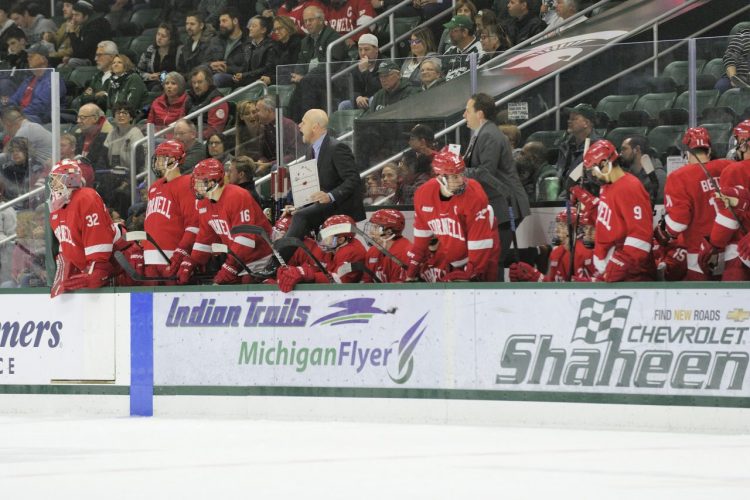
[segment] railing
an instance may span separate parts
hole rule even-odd
[[[130,173],[131,203],[135,203],[137,198],[137,181],[151,174],[148,166],[153,155],[154,143],[154,139],[169,133],[174,130],[175,125],[174,123],[156,132],[153,132],[153,125],[147,126],[147,131],[145,137],[133,142],[130,147],[131,149],[131,158]],[[267,94],[267,85],[261,81],[257,81],[247,86],[242,87],[219,99],[179,119],[189,119],[198,118],[198,140],[202,141],[203,131],[203,114],[216,107],[254,88],[259,87],[263,88],[263,95]],[[136,173],[137,164],[136,149],[145,142],[147,143],[147,153],[145,159],[144,172]]]
[[[15,240],[18,237],[16,236],[18,235],[14,234],[6,237],[1,240],[0,241],[0,247]]]

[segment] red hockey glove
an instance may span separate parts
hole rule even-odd
[[[218,285],[225,284],[230,284],[238,282],[239,280],[238,276],[239,272],[237,268],[227,262],[225,262],[217,273],[214,278],[213,283]]]
[[[750,265],[750,233],[744,236],[738,243],[738,251],[740,259],[746,264],[744,265]]]
[[[172,275],[176,273],[179,269],[181,264],[189,255],[183,248],[176,248],[171,257],[167,270],[167,274]]]
[[[698,255],[698,263],[701,269],[706,276],[712,276],[718,264],[719,255],[723,250],[714,246],[709,241],[704,238],[700,245]]]
[[[544,279],[544,275],[534,267],[524,262],[513,262],[509,268],[509,274],[511,282],[542,282]]]
[[[671,240],[673,240],[678,237],[674,235],[667,228],[665,219],[662,218],[657,224],[654,230],[653,236],[660,245],[664,246],[668,246]]]
[[[580,202],[583,210],[591,215],[592,219],[595,219],[598,209],[599,199],[581,187],[576,185],[570,188],[571,198],[571,203],[573,206],[576,202]]]
[[[414,255],[410,251],[406,253],[409,258],[408,269],[406,270],[405,281],[417,281],[419,273],[421,267],[421,263],[414,259]]]
[[[630,268],[632,268],[631,260],[624,252],[616,251],[609,261],[602,276],[601,281],[610,282],[614,282],[627,281],[627,279],[630,274]]]
[[[470,281],[477,276],[475,274],[472,263],[468,263],[463,269],[455,269],[448,273],[443,276],[439,281],[446,282],[451,282]]]
[[[739,215],[746,212],[750,207],[750,191],[741,187],[730,187],[721,189],[721,194],[725,197],[730,198],[729,202],[731,203],[734,212]]]
[[[186,257],[182,262],[177,272],[178,283],[182,285],[188,284],[192,276],[195,271],[195,263],[190,257]]]
[[[95,262],[91,270],[91,263],[87,267],[85,271],[67,278],[63,284],[65,291],[85,288],[89,288],[93,289],[105,286],[109,283],[113,269],[111,263]]]
[[[314,281],[315,277],[315,273],[314,270],[306,266],[290,266],[285,267],[280,267],[277,272],[277,279],[279,288],[282,292],[287,293],[293,290],[296,285],[301,282],[307,282]]]

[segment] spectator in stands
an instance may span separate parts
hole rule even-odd
[[[254,159],[260,159],[261,157],[263,134],[263,127],[260,123],[257,111],[257,106],[255,101],[248,100],[240,102],[237,107],[237,114],[235,126],[235,154],[238,156],[248,156]]]
[[[52,134],[41,125],[32,121],[28,120],[19,108],[15,106],[5,106],[0,111],[0,122],[6,135],[12,137],[22,137],[28,139],[31,162],[40,163],[46,166],[51,166]],[[0,154],[0,161],[3,161],[6,157],[5,153]]]
[[[206,24],[215,25],[220,22],[221,13],[227,8],[228,2],[227,0],[200,0],[196,9],[203,17]]]
[[[71,133],[63,133],[60,137],[60,159],[76,159],[76,147],[77,139],[75,135]],[[85,162],[79,162],[83,178],[87,186],[94,186],[94,172],[89,163]]]
[[[509,27],[509,34],[512,44],[516,45],[542,32],[546,29],[546,24],[539,16],[539,9],[538,0],[508,0],[508,13],[513,18],[513,22]]]
[[[256,16],[249,20],[248,27],[250,38],[248,42],[244,45],[245,63],[241,70],[235,73],[232,79],[233,86],[245,86],[259,80],[269,86],[276,81],[276,67],[278,60],[278,45],[270,38],[274,21],[269,17]]]
[[[206,158],[213,158],[219,161],[223,164],[232,159],[231,146],[228,139],[224,134],[218,133],[213,133],[206,141],[206,149],[205,154]]]
[[[139,74],[135,71],[135,67],[130,58],[121,53],[113,58],[111,69],[112,75],[109,80],[108,103],[107,109],[112,112],[114,105],[120,103],[125,103],[137,115],[132,115],[132,119],[138,116],[139,112],[143,107],[147,92],[146,86]]]
[[[569,113],[567,125],[567,138],[561,143],[558,158],[556,164],[559,177],[564,180],[577,165],[582,162],[585,140],[589,137],[591,145],[600,138],[594,129],[595,118],[596,114],[594,109],[590,104],[581,103],[572,108],[566,108]]]
[[[537,200],[537,183],[539,179],[542,168],[545,163],[546,155],[546,149],[543,143],[536,141],[530,141],[523,145],[515,160],[515,166],[522,184],[529,200]],[[556,199],[559,193],[556,192],[553,199]]]
[[[449,35],[453,46],[446,50],[444,55],[443,68],[445,75],[445,80],[448,81],[468,71],[470,67],[469,54],[476,53],[477,63],[484,54],[480,41],[474,35],[474,26],[473,22],[470,18],[462,16],[454,16],[449,22],[443,25],[449,30]]]
[[[11,17],[16,24],[25,31],[27,40],[30,45],[35,43],[44,41],[48,43],[52,40],[57,29],[57,27],[53,21],[45,17],[41,12],[40,6],[35,2],[21,2],[11,9]]]
[[[653,204],[659,203],[663,198],[667,174],[665,169],[658,158],[654,155],[650,154],[650,147],[648,139],[642,135],[637,134],[626,137],[623,141],[620,150],[620,163],[622,167],[640,180],[649,194]],[[647,168],[653,167],[653,173],[648,173],[644,167],[644,155],[647,155],[651,164]]]
[[[198,162],[206,158],[205,151],[201,142],[197,140],[198,135],[196,126],[191,122],[185,119],[180,119],[175,123],[174,134],[174,139],[183,144],[186,154],[184,161],[180,166],[180,169],[183,174],[190,173]]]
[[[717,82],[715,88],[723,92],[731,88],[750,88],[750,28],[742,30],[730,39],[723,58],[725,73]]]
[[[412,86],[408,80],[401,78],[400,68],[397,64],[390,60],[383,60],[379,66],[378,75],[382,87],[370,100],[367,112],[374,112],[384,108],[389,105],[393,104],[419,92],[419,90]]]
[[[0,72],[0,102],[4,105],[8,104],[10,96],[14,93],[21,82],[26,76],[25,72],[20,70],[28,69],[28,58],[26,50],[26,38],[22,31],[10,35],[7,40],[8,46],[8,53],[6,59],[6,63],[3,68],[5,71]]]
[[[328,25],[340,35],[343,36],[361,26],[369,25],[376,15],[375,11],[369,0],[330,0],[326,15]],[[352,49],[362,36],[370,33],[366,30],[354,36],[346,39],[345,43],[348,48]],[[373,32],[376,25],[372,24],[369,29]]]
[[[353,95],[351,100],[345,100],[340,103],[338,110],[355,109],[367,110],[370,99],[381,87],[377,72],[381,61],[378,48],[378,40],[376,36],[368,33],[359,38],[358,45],[359,60],[357,64],[357,68],[351,72]]]
[[[494,26],[498,25],[497,17],[491,9],[485,8],[480,10],[479,10],[473,20],[474,21],[477,33],[481,32],[488,26]]]
[[[188,38],[187,43],[183,45],[182,50],[177,61],[177,65],[178,71],[184,74],[188,74],[196,67],[211,61],[217,61],[221,59],[223,55],[220,48],[214,41],[214,31],[212,27],[206,25],[202,14],[194,11],[188,14],[185,19],[185,24],[186,34]]]
[[[12,199],[29,192],[30,188],[39,178],[44,176],[44,167],[30,156],[28,139],[21,137],[14,137],[7,144],[5,150],[7,156],[1,170],[1,177],[5,180],[7,195]]]
[[[77,116],[78,129],[76,129],[75,134],[77,139],[76,148],[77,154],[87,158],[95,171],[109,169],[109,157],[107,148],[104,144],[108,133],[112,130],[112,126],[108,122],[104,113],[96,104],[88,103],[80,107]],[[103,197],[105,193],[100,193]]]
[[[425,58],[436,54],[436,49],[431,30],[428,28],[420,28],[412,32],[409,40],[410,46],[410,57],[406,58],[403,63],[401,69],[401,74],[403,78],[407,78],[411,84],[418,87],[421,86],[420,71],[420,67]]]
[[[470,0],[457,0],[453,9],[453,17],[458,16],[468,17],[470,19],[474,19],[476,16],[478,11],[474,3]],[[451,29],[445,28],[443,31],[438,44],[437,51],[440,54],[444,54],[453,44],[449,35]]]
[[[147,120],[149,123],[153,123],[159,130],[173,123],[186,114],[186,105],[188,98],[186,91],[186,83],[184,77],[179,73],[175,71],[167,74],[163,84],[164,90],[163,94],[157,97],[151,104]]]
[[[12,36],[18,37],[20,35],[25,38],[23,31],[13,20],[9,18],[10,8],[11,4],[9,0],[2,0],[0,3],[0,60],[5,59],[8,52],[8,39]]]
[[[276,153],[276,136],[277,132],[276,109],[276,103],[273,96],[265,96],[256,103],[258,118],[263,128],[263,134],[261,156],[265,162],[258,162],[258,169],[255,174],[264,174],[275,163],[279,163]],[[282,116],[282,131],[284,154],[284,165],[304,154],[302,141],[297,124],[290,119]]]
[[[213,79],[215,87],[236,87],[238,82],[233,80],[233,76],[242,72],[247,63],[245,46],[248,40],[240,24],[238,11],[231,9],[224,9],[218,18],[219,22],[219,31],[215,41],[219,49],[217,54],[219,60],[210,61],[209,66],[214,73]]]
[[[408,176],[415,177],[425,171],[429,173],[432,160],[436,153],[434,133],[430,127],[421,124],[417,124],[406,134],[408,137],[408,143],[411,149],[403,155],[407,160],[405,164],[408,168]]]
[[[508,139],[511,147],[515,156],[519,151],[519,147],[521,143],[521,134],[520,130],[516,125],[510,124],[504,124],[497,126],[500,130]]]
[[[420,66],[419,76],[420,74],[420,90],[425,91],[444,82],[443,76],[441,59],[437,57],[431,57],[424,60]]]
[[[53,38],[54,50],[51,51],[50,56],[51,64],[55,65],[66,62],[66,59],[72,57],[73,51],[71,41],[67,33],[71,32],[78,33],[79,28],[72,20],[73,8],[73,0],[62,2],[62,12],[64,20],[58,28]]]
[[[0,286],[5,287],[5,283],[11,280],[11,265],[14,245],[7,243],[0,245]],[[0,212],[0,241],[16,234],[17,223],[16,210],[12,207]],[[9,201],[6,185],[4,180],[0,178],[0,205]]]
[[[297,85],[290,104],[293,118],[299,118],[309,109],[325,107],[325,65],[328,45],[339,38],[339,34],[325,24],[324,10],[317,6],[309,6],[304,11],[304,22],[308,34],[302,41],[299,55],[295,72],[291,74],[291,82]],[[331,63],[344,61],[346,57],[345,45],[341,44],[333,48]]]
[[[163,82],[161,81],[162,75],[176,70],[177,64],[177,59],[182,48],[180,45],[178,33],[174,26],[168,23],[161,23],[157,29],[155,34],[154,43],[147,48],[145,52],[141,54],[138,63],[137,68],[148,89],[151,90],[161,90]]]
[[[69,32],[68,35],[70,39],[73,51],[71,58],[67,61],[66,65],[70,67],[85,65],[90,65],[95,59],[99,42],[112,39],[112,31],[109,21],[104,17],[94,15],[93,5],[84,0],[78,0],[73,6],[73,12],[71,20],[78,28],[78,32]]]
[[[116,102],[112,108],[112,114],[114,118],[114,127],[107,135],[103,145],[107,148],[109,165],[113,168],[118,167],[124,167],[129,169],[131,165],[131,145],[144,137],[140,129],[133,124],[137,113],[136,109],[131,106],[126,102]]]
[[[415,191],[432,177],[432,170],[430,162],[433,156],[418,156],[410,155],[408,151],[402,157],[399,162],[398,166],[401,171],[405,172],[405,176],[401,186],[400,203],[405,204],[413,204]]]
[[[262,207],[261,198],[255,188],[254,177],[256,173],[256,166],[252,158],[245,156],[238,156],[231,159],[227,173],[227,182],[241,187],[250,193],[258,204]]]
[[[298,30],[298,28],[293,19],[283,16],[275,16],[273,23],[273,28],[272,39],[277,42],[278,52],[277,67],[293,65],[297,63],[301,46],[301,42],[304,37]],[[283,72],[285,68],[279,68]],[[289,82],[283,81],[284,85]],[[289,74],[288,68],[286,73]]]
[[[546,30],[549,32],[548,37],[554,36],[588,19],[584,15],[571,22],[567,22],[569,18],[570,18],[579,12],[581,0],[557,0],[556,5],[556,16],[548,26]]]
[[[501,26],[497,25],[487,25],[480,33],[479,38],[484,53],[479,60],[479,64],[483,64],[501,54],[506,50],[511,47],[510,39]]]
[[[41,123],[49,123],[51,119],[51,78],[54,73],[45,68],[49,68],[48,58],[49,50],[45,44],[37,43],[27,50],[29,65],[32,71],[28,73],[26,77],[10,98],[10,103],[20,107],[28,119]],[[66,94],[66,87],[64,81],[61,77],[58,82],[61,102]]]
[[[112,73],[111,69],[114,58],[118,53],[118,46],[113,42],[108,40],[99,42],[96,49],[95,58],[97,70],[81,96],[81,103],[95,103],[101,108],[106,109],[108,98],[108,92]]]
[[[380,184],[380,177],[379,173],[371,173],[365,177],[364,182],[363,204],[366,206],[372,205],[381,201],[386,195]]]
[[[207,66],[200,65],[193,69],[190,74],[190,78],[191,88],[188,92],[189,98],[186,108],[186,114],[190,114],[209,105],[211,103],[223,98],[221,92],[214,86],[211,71]],[[207,139],[211,134],[223,132],[226,126],[229,115],[229,108],[227,102],[224,102],[203,113],[202,119],[203,125],[203,138]]]
[[[381,168],[381,185],[384,189],[388,199],[387,204],[404,204],[404,181],[407,173],[404,167],[399,164],[389,162]]]
[[[309,29],[304,21],[304,11],[309,7],[317,7],[322,10],[326,7],[320,2],[316,0],[285,0],[278,9],[277,15],[287,17],[294,21],[298,29],[306,33],[309,33]]]

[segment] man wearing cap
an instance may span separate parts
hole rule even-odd
[[[381,87],[380,81],[378,77],[378,69],[380,65],[378,45],[378,40],[376,36],[367,32],[359,38],[358,45],[359,60],[357,64],[357,68],[351,73],[352,77],[353,99],[342,101],[339,105],[339,110],[352,109],[361,109],[366,110],[369,106],[369,100]]]
[[[41,123],[49,123],[51,112],[51,75],[59,75],[50,71],[45,71],[49,66],[48,60],[49,50],[47,46],[41,43],[36,43],[27,49],[29,67],[32,71],[20,85],[10,99],[11,103],[20,107],[28,119]],[[66,92],[64,80],[60,77],[60,100],[64,99]]]
[[[377,111],[419,92],[419,89],[411,85],[407,78],[402,80],[400,66],[390,60],[383,60],[378,69],[378,77],[381,85],[381,89],[375,93],[370,100],[367,112],[372,112]]]
[[[556,164],[558,174],[561,179],[566,179],[570,173],[583,159],[584,147],[586,138],[590,138],[590,144],[602,138],[594,130],[595,117],[596,113],[592,105],[581,103],[574,107],[565,109],[569,112],[568,120],[567,139],[560,145],[558,158]]]
[[[95,61],[95,57],[97,46],[102,40],[111,40],[112,36],[112,30],[109,21],[104,17],[95,16],[92,4],[84,0],[78,0],[73,6],[73,13],[71,17],[71,23],[75,24],[79,29],[77,33],[73,32],[69,33],[70,42],[73,50],[71,58],[66,65],[72,67],[84,65],[90,65]]]
[[[508,27],[508,33],[513,46],[518,44],[542,32],[546,29],[546,23],[539,17],[539,13],[541,5],[539,0],[508,0],[508,12],[513,20]]]
[[[445,52],[444,57],[443,71],[445,74],[445,80],[448,81],[468,71],[470,67],[469,54],[476,54],[476,60],[478,65],[479,60],[484,53],[480,41],[474,36],[475,28],[473,21],[469,17],[463,16],[453,16],[449,22],[444,24],[444,27],[449,30],[449,36],[453,45]]]

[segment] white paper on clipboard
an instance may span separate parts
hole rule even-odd
[[[320,191],[320,185],[316,159],[313,159],[297,164],[288,167],[291,187],[294,201],[294,206],[297,208],[307,205],[313,202],[310,198],[312,194]]]

